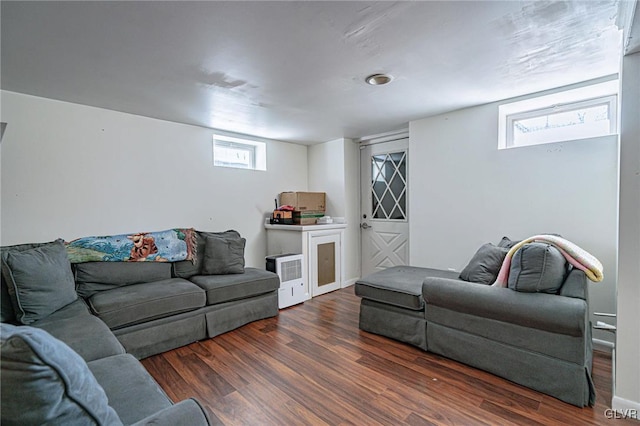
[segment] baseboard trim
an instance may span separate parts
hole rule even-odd
[[[608,353],[612,353],[614,348],[614,343],[605,340],[597,339],[593,338],[592,341],[593,345],[593,349],[602,352]]]
[[[612,399],[612,409],[615,413],[616,417],[614,418],[628,418],[633,419],[640,420],[640,402],[633,401],[622,398],[618,396],[614,395]]]
[[[346,280],[342,283],[342,287],[340,288],[345,288],[353,285],[357,282],[359,278],[351,278],[353,279]]]

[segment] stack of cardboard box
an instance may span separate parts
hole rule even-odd
[[[326,205],[326,193],[322,192],[282,192],[279,197],[280,206],[289,205],[294,207],[293,216],[293,223],[299,225],[307,225],[316,224],[317,219],[324,216]]]

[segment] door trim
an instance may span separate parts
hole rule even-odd
[[[402,139],[409,139],[409,129],[405,127],[405,129],[388,132],[367,136],[362,137],[355,140],[361,147],[376,144],[380,143],[389,142]]]
[[[368,221],[373,227],[377,223],[384,228],[378,228],[378,232],[382,231],[390,221],[383,219],[374,219],[365,206],[370,204],[368,198],[371,190],[370,186],[371,182],[371,165],[362,159],[366,149],[373,151],[372,156],[377,151],[390,153],[396,151],[403,151],[406,156],[406,166],[408,171],[410,150],[409,145],[409,139],[406,133],[400,132],[393,132],[378,140],[370,140],[369,143],[364,143],[360,145],[360,152],[359,167],[361,180],[360,185],[359,198],[360,202],[359,209],[360,253],[361,251],[360,262],[361,275],[368,273],[371,265],[365,260],[365,256],[369,253],[374,254],[374,252],[368,249],[365,242],[366,237],[365,232],[372,232],[372,230],[366,231],[362,229],[363,221]],[[409,264],[409,242],[410,238],[409,229],[410,204],[409,193],[409,188],[411,184],[408,180],[408,172],[406,175],[406,182],[404,219],[398,219],[393,221],[396,223],[404,223],[406,226],[404,233],[406,241],[405,251],[406,259],[401,260],[404,263],[398,263],[392,260],[392,264]],[[373,147],[379,144],[388,144],[388,146],[382,147]],[[368,215],[366,219],[362,217],[365,213]],[[370,177],[365,180],[365,174]],[[362,187],[367,186],[366,192]],[[372,247],[377,247],[376,243]]]

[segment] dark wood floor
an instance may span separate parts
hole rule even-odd
[[[212,419],[226,425],[291,425],[298,424],[321,425],[353,424],[362,425],[495,425],[524,424],[528,425],[593,424],[638,425],[630,420],[608,420],[604,415],[611,398],[611,360],[608,354],[596,352],[594,358],[594,379],[598,394],[595,407],[581,409],[481,371],[396,341],[358,330],[358,299],[351,287],[315,298],[300,305],[280,311],[279,317],[255,322],[223,335],[145,359],[143,363],[174,401],[194,396],[208,409]]]

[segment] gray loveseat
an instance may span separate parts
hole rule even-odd
[[[174,405],[140,363],[139,359],[220,334],[256,320],[277,315],[279,279],[276,274],[266,271],[235,264],[229,269],[226,263],[239,257],[208,256],[207,249],[212,239],[232,247],[244,246],[244,241],[234,230],[221,233],[197,232],[198,255],[196,262],[92,262],[70,265],[62,240],[41,244],[26,244],[2,248],[2,423],[73,423],[75,418],[80,423],[117,424],[116,419],[125,424],[210,424],[207,414],[192,398]],[[37,410],[52,405],[59,410]],[[74,394],[74,383],[80,390]]]
[[[489,372],[578,406],[594,405],[595,391],[591,380],[592,357],[592,342],[589,318],[587,278],[583,271],[568,266],[560,253],[554,247],[538,243],[526,244],[514,255],[508,289],[486,285],[493,282],[510,244],[509,239],[502,239],[502,247],[489,244],[482,247],[461,273],[435,269],[406,266],[393,267],[362,278],[355,284],[355,292],[361,299],[359,325],[362,330],[393,338]]]

